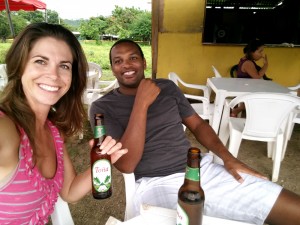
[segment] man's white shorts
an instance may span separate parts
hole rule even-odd
[[[210,216],[242,221],[262,225],[272,208],[283,187],[269,181],[245,174],[241,173],[244,182],[240,183],[233,178],[225,169],[222,165],[213,163],[213,159],[212,155],[204,154],[201,163],[201,185],[205,194],[205,205],[204,214]],[[179,173],[164,177],[142,178],[136,182],[136,192],[134,202],[137,215],[141,204],[146,204],[168,208],[176,209],[177,205],[177,198],[178,190],[183,183],[184,179],[184,173]]]

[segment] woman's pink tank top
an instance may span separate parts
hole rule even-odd
[[[55,144],[57,159],[57,171],[53,179],[47,179],[42,176],[36,167],[33,167],[32,158],[32,151],[29,140],[23,129],[21,129],[21,143],[19,148],[20,158],[18,166],[15,173],[5,186],[0,189],[0,224],[2,225],[6,224],[21,225],[43,225],[48,222],[49,217],[53,211],[56,202],[63,183],[63,142],[57,129],[50,121],[46,121],[51,131]]]

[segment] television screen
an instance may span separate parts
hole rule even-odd
[[[300,46],[300,0],[207,0],[206,3],[205,17],[203,37],[203,44],[245,44],[250,40],[256,38],[261,39],[266,45],[285,46],[291,47],[294,46]]]

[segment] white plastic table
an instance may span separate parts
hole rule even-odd
[[[226,98],[230,97],[234,97],[245,94],[249,93],[258,92],[281,93],[290,93],[291,90],[274,82],[261,79],[232,78],[219,78],[216,77],[212,78],[207,78],[207,86],[213,90],[216,94],[214,111],[211,125],[214,130],[218,135],[221,121],[221,118],[225,101]]]
[[[122,222],[112,217],[109,218],[105,225],[155,225],[176,225],[176,210],[169,209],[158,207],[147,205],[142,205],[141,208],[141,215],[138,216],[124,222]],[[237,221],[223,219],[206,216],[204,214],[203,218],[203,222],[202,225],[251,225],[250,223],[246,223]]]

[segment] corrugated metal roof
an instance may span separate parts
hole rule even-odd
[[[228,7],[232,6],[237,7],[253,7],[264,8],[275,7],[281,2],[283,2],[283,0],[207,0],[207,6],[211,6],[215,7],[217,6],[224,7]]]

